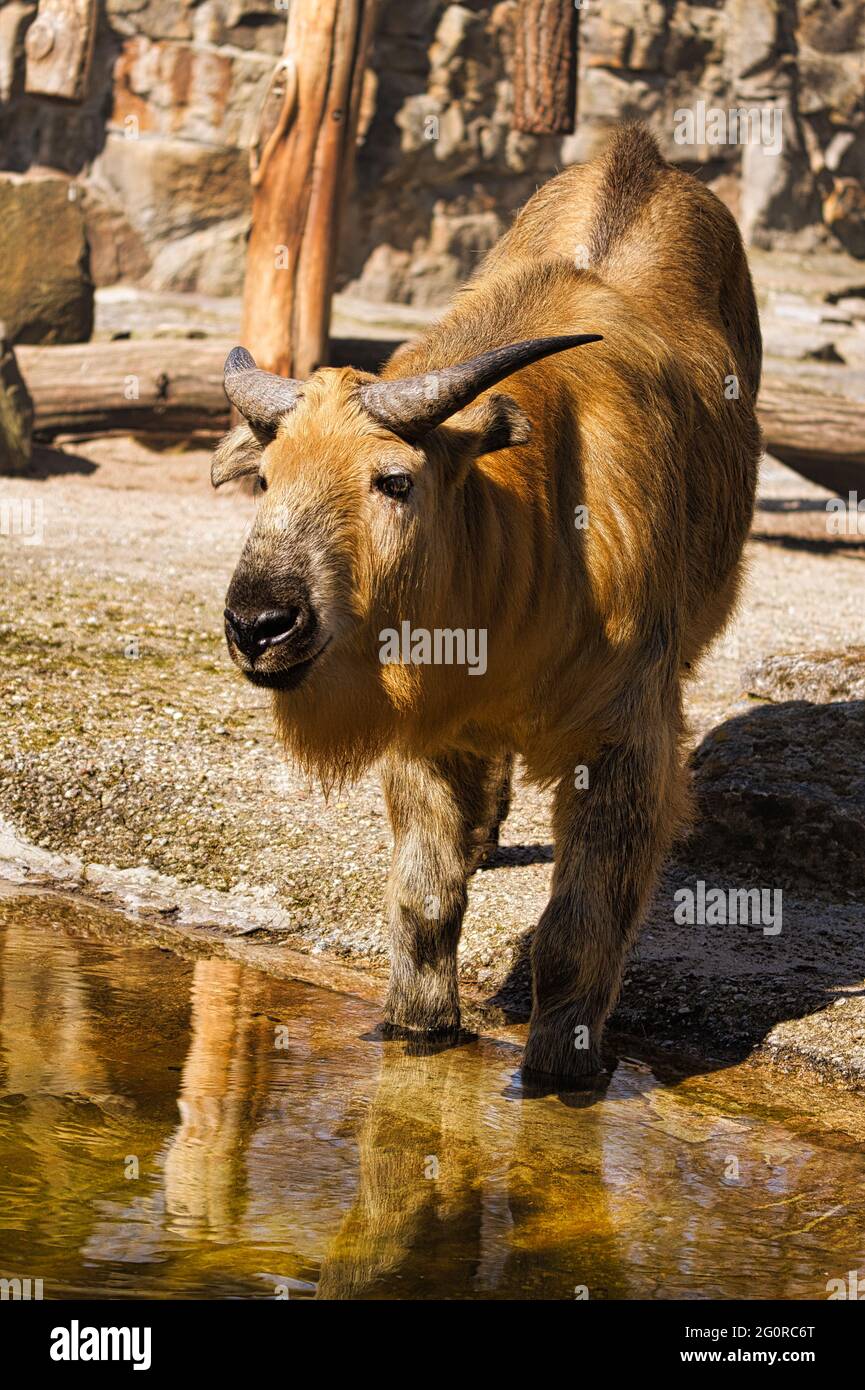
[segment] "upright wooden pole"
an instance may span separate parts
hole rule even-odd
[[[97,0],[39,0],[38,14],[26,34],[25,47],[27,56],[26,91],[32,95],[53,97],[79,103],[85,99],[92,64],[98,16]]]
[[[514,67],[514,126],[519,131],[536,134],[571,133],[575,127],[577,48],[577,6],[573,0],[519,0],[516,21]]]
[[[243,342],[264,369],[302,378],[326,361],[331,302],[342,206],[352,167],[364,71],[378,0],[291,0],[284,55],[263,108],[252,153],[253,204],[244,298]]]

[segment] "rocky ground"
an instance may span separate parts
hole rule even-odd
[[[382,898],[390,834],[374,777],[327,800],[280,760],[272,737],[266,696],[243,683],[228,661],[221,632],[223,596],[254,503],[241,491],[210,491],[208,453],[105,438],[38,449],[33,476],[3,483],[3,498],[24,505],[28,526],[2,538],[5,580],[0,595],[0,696],[6,716],[0,729],[0,874],[21,880],[57,883],[123,904],[140,914],[137,932],[186,934],[282,973],[295,973],[378,996],[387,967]],[[692,683],[689,700],[700,816],[691,839],[678,847],[655,899],[613,1025],[647,1049],[672,1048],[703,1066],[761,1054],[782,1067],[865,1089],[865,614],[862,597],[865,532],[836,536],[827,530],[826,492],[768,459],[748,552],[749,574],[739,615]],[[527,1014],[526,935],[547,899],[552,854],[546,797],[520,783],[498,857],[473,879],[460,958],[470,1021],[496,1030]],[[802,370],[849,371],[814,347],[805,329],[865,338],[849,273],[819,289],[818,302],[830,308],[847,299],[846,319],[807,319],[808,298],[774,260],[777,284],[761,286],[769,340],[781,331],[769,296],[797,305],[785,359]],[[710,887],[782,890],[782,930],[766,935],[760,926],[679,924],[674,919],[677,889]],[[101,333],[117,332],[129,302],[113,291],[98,308]],[[138,306],[173,333],[170,304]],[[223,305],[202,331],[223,332],[232,307]],[[353,331],[357,307],[342,305],[344,333]]]

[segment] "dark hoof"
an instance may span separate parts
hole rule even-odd
[[[398,1023],[390,1020],[384,1020],[381,1025],[381,1034],[385,1039],[414,1040],[429,1040],[452,1039],[460,1035],[461,1028],[459,1023],[437,1025],[427,1028],[420,1027]]]
[[[582,1108],[592,1105],[605,1094],[611,1078],[611,1073],[603,1069],[590,1072],[582,1072],[576,1075],[558,1075],[523,1066],[519,1074],[520,1089],[523,1099],[540,1099],[554,1094],[565,1104],[575,1108]]]
[[[453,1048],[476,1040],[476,1036],[459,1026],[441,1027],[425,1030],[405,1027],[388,1021],[382,1023],[378,1031],[381,1038],[390,1042],[399,1041],[405,1044],[405,1055],[413,1057],[422,1057],[439,1055]]]

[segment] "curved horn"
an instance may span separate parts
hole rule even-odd
[[[409,441],[416,441],[468,404],[480,393],[497,384],[519,369],[554,353],[603,339],[599,334],[580,334],[531,339],[491,350],[460,364],[409,378],[366,383],[361,389],[361,400],[368,413],[381,423]]]
[[[224,367],[224,390],[229,401],[252,426],[269,433],[274,433],[280,417],[294,408],[302,392],[302,383],[298,380],[283,378],[258,368],[251,354],[242,347],[236,347],[229,354]]]

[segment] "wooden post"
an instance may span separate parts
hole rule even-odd
[[[79,103],[85,99],[93,55],[97,17],[97,0],[40,0],[38,12],[26,35],[25,44],[27,57],[26,90],[31,95],[47,96]]]
[[[284,54],[263,107],[252,151],[253,210],[246,273],[242,341],[263,369],[303,378],[326,361],[331,302],[342,205],[352,168],[363,77],[377,0],[291,0]]]
[[[577,6],[574,0],[519,0],[516,24],[514,67],[514,126],[519,131],[535,134],[571,133],[575,127],[577,31]]]

